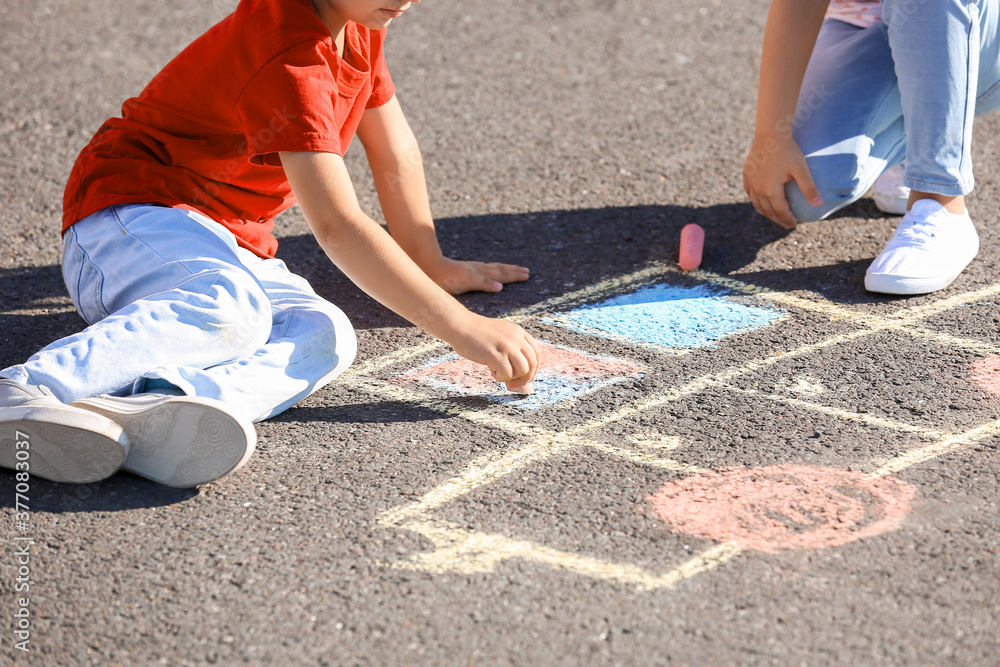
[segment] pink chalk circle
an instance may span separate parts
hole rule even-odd
[[[992,394],[1000,396],[1000,355],[994,355],[983,359],[971,365],[969,375],[971,380],[983,389]]]
[[[694,223],[686,224],[682,229],[680,237],[679,264],[682,270],[687,271],[693,270],[701,264],[705,234],[704,230],[698,225]]]
[[[734,541],[744,548],[770,553],[792,550],[829,548],[887,532],[898,527],[909,510],[917,488],[897,478],[872,476],[846,470],[793,465],[753,468],[729,468],[691,476],[665,485],[649,499],[657,513],[672,531],[718,542]]]

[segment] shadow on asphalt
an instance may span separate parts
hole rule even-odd
[[[168,506],[186,501],[198,495],[198,489],[174,489],[122,472],[109,478],[93,484],[60,484],[37,478],[30,478],[28,504],[31,512],[44,512],[56,514],[71,513],[112,512]],[[0,508],[14,508],[16,500],[16,482],[13,471],[3,470],[0,474]]]
[[[409,423],[449,419],[448,415],[439,411],[435,411],[399,401],[367,401],[362,405],[353,404],[316,407],[294,407],[266,421],[270,423],[291,423],[314,422],[349,424],[394,423]],[[476,407],[485,407],[492,404],[481,398]]]
[[[773,289],[812,289],[835,301],[855,303],[876,300],[860,287],[868,260],[790,270],[739,273],[754,261],[760,249],[790,233],[758,216],[748,204],[736,203],[704,207],[644,206],[491,215],[437,220],[438,233],[444,253],[455,258],[518,263],[532,268],[531,281],[509,286],[499,294],[474,293],[459,297],[473,310],[488,315],[501,315],[599,281],[643,268],[653,261],[676,261],[681,227],[691,222],[703,226],[709,239],[702,265],[705,269]],[[67,300],[59,266],[0,269],[0,368],[21,362],[54,340],[81,330],[85,322],[74,312],[65,310]],[[122,472],[97,484],[67,485],[31,479],[31,509],[54,513],[116,511],[169,505],[191,499],[198,491],[171,489]],[[332,265],[310,235],[281,238],[278,256],[311,282],[319,293],[340,306],[358,329],[405,326],[405,322],[363,293]],[[417,422],[443,419],[443,413],[400,402],[386,401],[366,405],[360,411],[357,405],[294,408],[274,418],[274,422],[378,423]],[[13,507],[15,495],[14,474],[0,474],[0,507]],[[455,406],[470,409],[487,406],[481,397],[454,397]],[[853,205],[843,215],[870,217],[859,205]],[[26,313],[52,307],[56,312],[32,314]]]
[[[741,274],[740,270],[753,262],[760,249],[791,233],[763,219],[746,202],[703,206],[638,206],[488,215],[436,220],[442,250],[451,257],[523,264],[532,270],[529,282],[510,285],[498,294],[473,293],[459,297],[469,308],[489,316],[499,316],[601,280],[635,271],[654,261],[676,261],[681,227],[692,222],[704,227],[707,241],[702,267],[776,290],[801,289],[818,291],[832,301],[856,304],[883,300],[866,293],[861,286],[865,262],[848,262],[825,266]],[[56,296],[68,303],[58,266],[0,269],[0,367],[22,362],[48,343],[82,329],[85,323],[74,312],[64,311],[30,316],[24,312],[42,307]],[[406,326],[406,322],[367,296],[332,265],[311,235],[281,237],[278,256],[312,283],[319,294],[342,307],[358,330]],[[878,214],[866,200],[846,208],[839,215],[866,218]]]
[[[369,402],[367,395],[363,405],[351,404],[316,407],[294,407],[266,421],[270,423],[292,423],[313,422],[351,424],[371,424],[410,423],[451,419],[444,411],[425,408],[409,403],[394,401]],[[478,396],[451,396],[444,398],[436,398],[437,402],[454,410],[474,411],[494,407],[497,403],[495,399]],[[505,402],[510,403],[520,398],[513,396]]]
[[[453,258],[517,264],[529,267],[533,275],[527,283],[509,285],[499,294],[476,293],[463,295],[459,299],[474,311],[493,317],[537,303],[579,287],[640,269],[653,261],[676,261],[681,227],[689,223],[701,224],[710,240],[702,266],[716,272],[728,273],[752,263],[759,249],[787,235],[787,231],[759,217],[748,204],[736,203],[702,207],[666,206],[642,206],[486,215],[435,220],[443,252]],[[278,254],[292,270],[306,277],[320,294],[338,304],[348,314],[357,329],[401,326],[404,321],[377,304],[352,284],[330,262],[309,234],[280,239]]]

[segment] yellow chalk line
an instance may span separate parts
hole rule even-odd
[[[424,517],[434,510],[464,495],[509,475],[534,463],[539,462],[578,446],[580,443],[574,439],[567,438],[562,434],[555,434],[540,438],[528,445],[507,453],[499,458],[494,454],[485,455],[472,462],[458,475],[440,484],[426,493],[418,500],[383,512],[381,517],[390,524],[397,524],[409,519]]]
[[[727,381],[792,357],[798,356],[890,328],[895,328],[1000,291],[1000,285],[945,300],[947,305],[930,304],[897,313],[892,319],[866,315],[829,304],[776,293],[720,276],[713,276],[710,282],[749,294],[767,295],[775,301],[803,309],[821,312],[832,319],[845,319],[870,325],[864,329],[756,360],[737,368],[709,375],[614,413],[560,433],[492,415],[484,420],[481,412],[458,410],[441,402],[417,398],[413,393],[375,381],[363,382],[365,389],[378,389],[376,393],[422,404],[474,422],[500,428],[512,434],[534,436],[534,442],[499,459],[484,457],[470,465],[464,473],[440,485],[423,496],[421,500],[384,512],[378,522],[383,525],[412,530],[430,537],[433,532],[444,538],[441,527],[427,516],[429,512],[467,493],[513,473],[517,470],[575,447],[588,446],[638,463],[663,467],[680,472],[697,471],[696,467],[668,459],[661,459],[610,445],[583,441],[578,435],[659,405],[696,393],[710,386],[728,386]],[[465,531],[465,540],[488,541],[493,565],[500,557],[520,557],[603,579],[634,584],[642,589],[672,586],[678,581],[726,562],[740,553],[739,547],[731,543],[715,546],[665,575],[653,575],[633,565],[608,563],[501,536]],[[519,319],[565,304],[592,298],[670,272],[670,268],[653,266],[618,279],[611,279],[512,314]],[[486,566],[481,558],[482,550],[453,544],[392,565],[437,571],[460,571],[464,568]],[[947,441],[938,445],[909,452],[885,467],[932,458],[962,445]],[[907,425],[880,420],[878,426],[903,426],[903,430],[913,429]],[[873,423],[878,419],[854,413],[854,417]],[[422,354],[422,350],[396,359],[407,358]],[[454,543],[460,540],[452,533],[447,541]]]
[[[674,357],[684,356],[693,352],[693,349],[681,348],[675,348],[639,340],[622,335],[591,328],[574,323],[565,317],[554,316],[550,317],[540,318],[540,321],[546,324],[552,324],[573,330],[583,334],[602,338],[625,344],[632,347],[641,347],[655,350]]]
[[[402,386],[378,379],[365,376],[351,377],[352,387],[383,398],[408,403],[455,417],[477,424],[496,428],[509,434],[528,437],[540,437],[554,433],[543,427],[510,419],[490,411],[479,409],[466,409],[456,406],[453,401],[422,396]]]
[[[558,309],[568,305],[595,299],[606,295],[620,293],[623,289],[647,282],[672,272],[677,272],[672,267],[659,263],[654,263],[644,268],[623,276],[609,278],[585,287],[512,312],[508,319],[520,319]]]
[[[947,436],[942,441],[923,447],[907,451],[894,457],[871,473],[872,477],[879,477],[899,472],[911,466],[928,461],[966,447],[978,441],[994,435],[1000,434],[1000,420],[996,420],[971,429],[963,433]]]
[[[749,295],[759,295],[770,294],[773,292],[768,288],[748,283],[723,275],[700,269],[696,269],[686,274],[697,280],[710,283]],[[674,270],[679,273],[679,268]]]
[[[710,387],[725,386],[734,379],[762,369],[787,359],[793,358],[874,333],[871,329],[862,329],[853,332],[842,334],[820,342],[807,344],[789,351],[776,353],[770,356],[756,359],[740,367],[726,370],[701,377],[657,395],[643,399],[633,405],[624,407],[618,411],[592,420],[567,432],[575,434],[599,428],[637,414],[648,409],[660,406],[700,392]]]
[[[707,271],[697,270],[689,273],[695,278],[740,292],[804,310],[826,315],[832,320],[848,320],[869,328],[896,328],[901,325],[908,324],[942,313],[960,306],[992,297],[1000,293],[1000,283],[970,292],[961,293],[918,306],[903,309],[887,315],[870,314],[834,304],[826,299],[810,299],[783,292],[778,292]]]
[[[467,531],[449,522],[437,521],[413,521],[404,527],[432,540],[436,550],[419,554],[408,560],[382,564],[393,568],[417,570],[439,574],[454,572],[465,574],[494,572],[497,565],[504,560],[519,558],[576,574],[622,584],[635,585],[639,591],[669,588],[700,573],[729,561],[741,553],[742,549],[735,542],[727,542],[711,547],[664,574],[654,574],[635,565],[612,562],[546,547],[529,541],[512,539],[504,535]]]
[[[381,517],[390,524],[397,525],[427,516],[432,511],[470,492],[527,466],[554,456],[574,447],[595,445],[580,439],[582,434],[643,411],[699,392],[710,386],[725,386],[728,381],[780,361],[871,333],[871,330],[861,330],[750,362],[741,367],[703,377],[613,413],[560,433],[481,412],[460,411],[436,401],[419,398],[399,387],[372,380],[361,382],[360,387],[376,394],[414,402],[480,423],[520,435],[535,436],[532,443],[498,459],[490,455],[470,464],[461,474],[437,486],[417,501],[386,511]],[[646,458],[637,453],[616,448],[615,454],[638,463],[654,460],[683,466],[688,465],[668,459]],[[600,445],[598,449],[609,451],[610,445]]]
[[[1000,294],[1000,283],[979,290],[959,294],[929,303],[900,311],[892,317],[910,322],[910,323],[936,315],[961,306]]]
[[[943,432],[897,421],[882,418],[867,414],[854,412],[835,407],[818,404],[791,397],[768,393],[753,389],[746,389],[731,385],[726,385],[725,388],[731,391],[759,397],[774,401],[805,408],[849,421],[864,423],[874,426],[918,435],[929,439],[945,437],[946,433]]]
[[[359,362],[351,366],[341,377],[353,382],[359,377],[376,373],[392,365],[406,361],[418,356],[449,347],[443,341],[437,340],[427,342],[396,350],[383,356]]]
[[[637,446],[649,451],[659,451],[661,452],[672,451],[683,446],[683,442],[678,436],[659,435],[655,436],[646,436],[634,437],[633,441]]]
[[[995,355],[1000,354],[1000,346],[983,341],[961,338],[944,333],[921,328],[913,328],[907,325],[899,326],[897,330],[912,337],[927,340],[945,346],[984,355]]]
[[[490,483],[508,476],[521,469],[576,448],[590,448],[637,463],[686,474],[704,472],[702,468],[671,459],[582,438],[577,433],[552,431],[540,426],[510,420],[494,414],[457,410],[438,401],[419,399],[410,402],[432,409],[443,411],[479,424],[501,430],[509,434],[531,439],[528,444],[499,456],[494,453],[485,455],[468,464],[462,472],[432,489],[418,500],[386,511],[382,516],[391,523],[397,523],[411,518],[424,517],[436,509]],[[358,386],[371,394],[396,399],[407,394],[402,389],[378,381],[368,379]]]
[[[43,306],[22,308],[0,311],[0,315],[13,316],[34,316],[40,313],[51,314],[68,313],[75,312],[75,307],[71,305],[67,306]]]
[[[577,445],[586,447],[642,465],[687,474],[697,474],[709,472],[706,468],[680,462],[673,459],[656,456],[646,452],[636,451],[600,442],[584,440],[579,437],[575,438]]]

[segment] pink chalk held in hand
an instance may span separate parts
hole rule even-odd
[[[681,231],[680,239],[679,264],[682,270],[689,271],[697,268],[701,264],[705,232],[698,224],[691,223],[684,226]]]

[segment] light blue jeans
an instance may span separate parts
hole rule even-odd
[[[25,363],[0,371],[0,376],[49,388],[64,403],[105,393],[120,395],[174,388],[186,394],[217,399],[248,419],[259,421],[281,412],[343,373],[356,356],[355,333],[343,311],[317,295],[305,279],[290,272],[281,260],[261,258],[237,245],[235,237],[220,224],[191,211],[152,205],[111,206],[74,224],[64,236],[63,275],[75,307],[91,326],[44,348]]]
[[[795,217],[801,221],[820,220],[864,195],[884,169],[905,160],[905,184],[912,189],[945,195],[965,195],[974,188],[971,147],[973,118],[1000,108],[1000,41],[998,0],[882,0],[883,21],[867,29],[828,19],[823,25],[804,79],[793,125],[793,136],[803,152],[824,202],[819,208],[809,204],[793,181],[786,186],[786,194]]]

